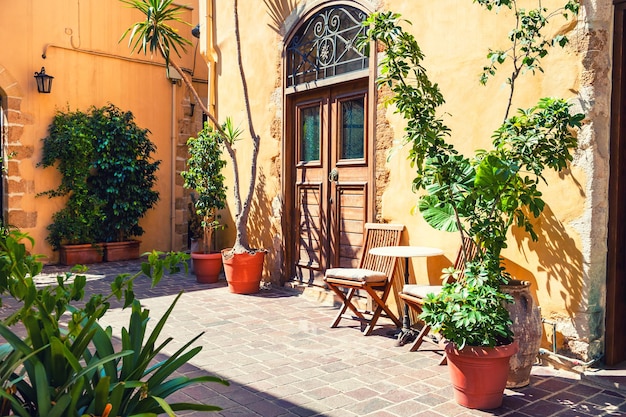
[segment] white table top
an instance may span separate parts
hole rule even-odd
[[[406,258],[415,257],[427,257],[443,255],[444,251],[438,248],[421,246],[389,246],[385,247],[380,247],[372,248],[369,252],[374,255],[385,256],[393,256]]]

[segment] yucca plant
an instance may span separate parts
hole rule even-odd
[[[166,397],[189,385],[206,382],[228,383],[213,376],[190,378],[184,376],[173,377],[174,373],[198,353],[202,347],[191,346],[201,335],[196,336],[168,358],[159,362],[154,361],[171,339],[156,343],[180,295],[174,301],[149,335],[146,330],[150,312],[142,308],[133,291],[133,281],[142,274],[151,278],[153,285],[157,284],[166,272],[177,272],[188,256],[181,253],[151,252],[138,273],[118,275],[111,284],[111,291],[108,295],[96,294],[85,300],[86,276],[70,273],[57,277],[57,285],[40,288],[35,285],[35,278],[42,268],[36,256],[28,255],[23,240],[33,241],[30,237],[17,231],[4,229],[0,236],[0,294],[16,299],[20,307],[0,323],[0,335],[6,342],[0,346],[0,415],[17,415],[26,417],[125,416],[156,416],[163,413],[173,416],[176,410],[217,411],[218,407],[203,404],[169,403]],[[102,328],[98,322],[106,313],[113,299],[121,300],[125,307],[132,307],[128,327],[122,329],[121,344],[114,343],[112,328]]]

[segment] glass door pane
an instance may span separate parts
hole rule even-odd
[[[320,161],[320,105],[315,106],[301,109],[300,114],[300,162]]]
[[[364,115],[364,97],[348,100],[341,102],[340,153],[340,159],[364,159],[365,120]]]

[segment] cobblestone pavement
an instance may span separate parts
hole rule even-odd
[[[231,382],[227,387],[216,384],[194,386],[176,394],[177,400],[199,401],[223,407],[220,413],[187,412],[186,416],[212,415],[219,416],[335,416],[340,417],[363,416],[375,417],[410,416],[615,416],[626,415],[626,397],[623,391],[609,389],[589,383],[576,374],[541,366],[534,366],[530,387],[506,391],[502,408],[489,411],[469,410],[455,404],[446,366],[438,366],[439,353],[430,351],[409,352],[408,346],[396,347],[390,335],[391,326],[384,326],[368,337],[362,336],[355,324],[343,320],[339,329],[328,328],[336,309],[310,300],[292,290],[280,288],[265,289],[254,295],[230,294],[224,281],[214,284],[197,284],[192,274],[182,273],[165,277],[157,287],[151,289],[147,277],[136,280],[135,291],[156,321],[180,291],[184,292],[162,334],[175,338],[165,353],[172,353],[197,334],[204,332],[198,342],[204,349],[180,371],[189,375],[216,375]],[[138,271],[141,265],[136,261],[91,265],[88,284],[91,291],[106,291],[111,280],[117,273]],[[104,318],[117,331],[127,323],[128,312],[114,307]],[[56,266],[45,266],[44,272],[53,276],[62,269]]]

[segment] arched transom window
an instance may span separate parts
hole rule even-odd
[[[368,57],[358,50],[355,45],[358,37],[364,33],[364,27],[360,24],[366,17],[366,13],[353,7],[336,5],[322,9],[303,24],[293,36],[287,47],[287,87],[320,80],[355,71],[363,70],[368,68]]]

